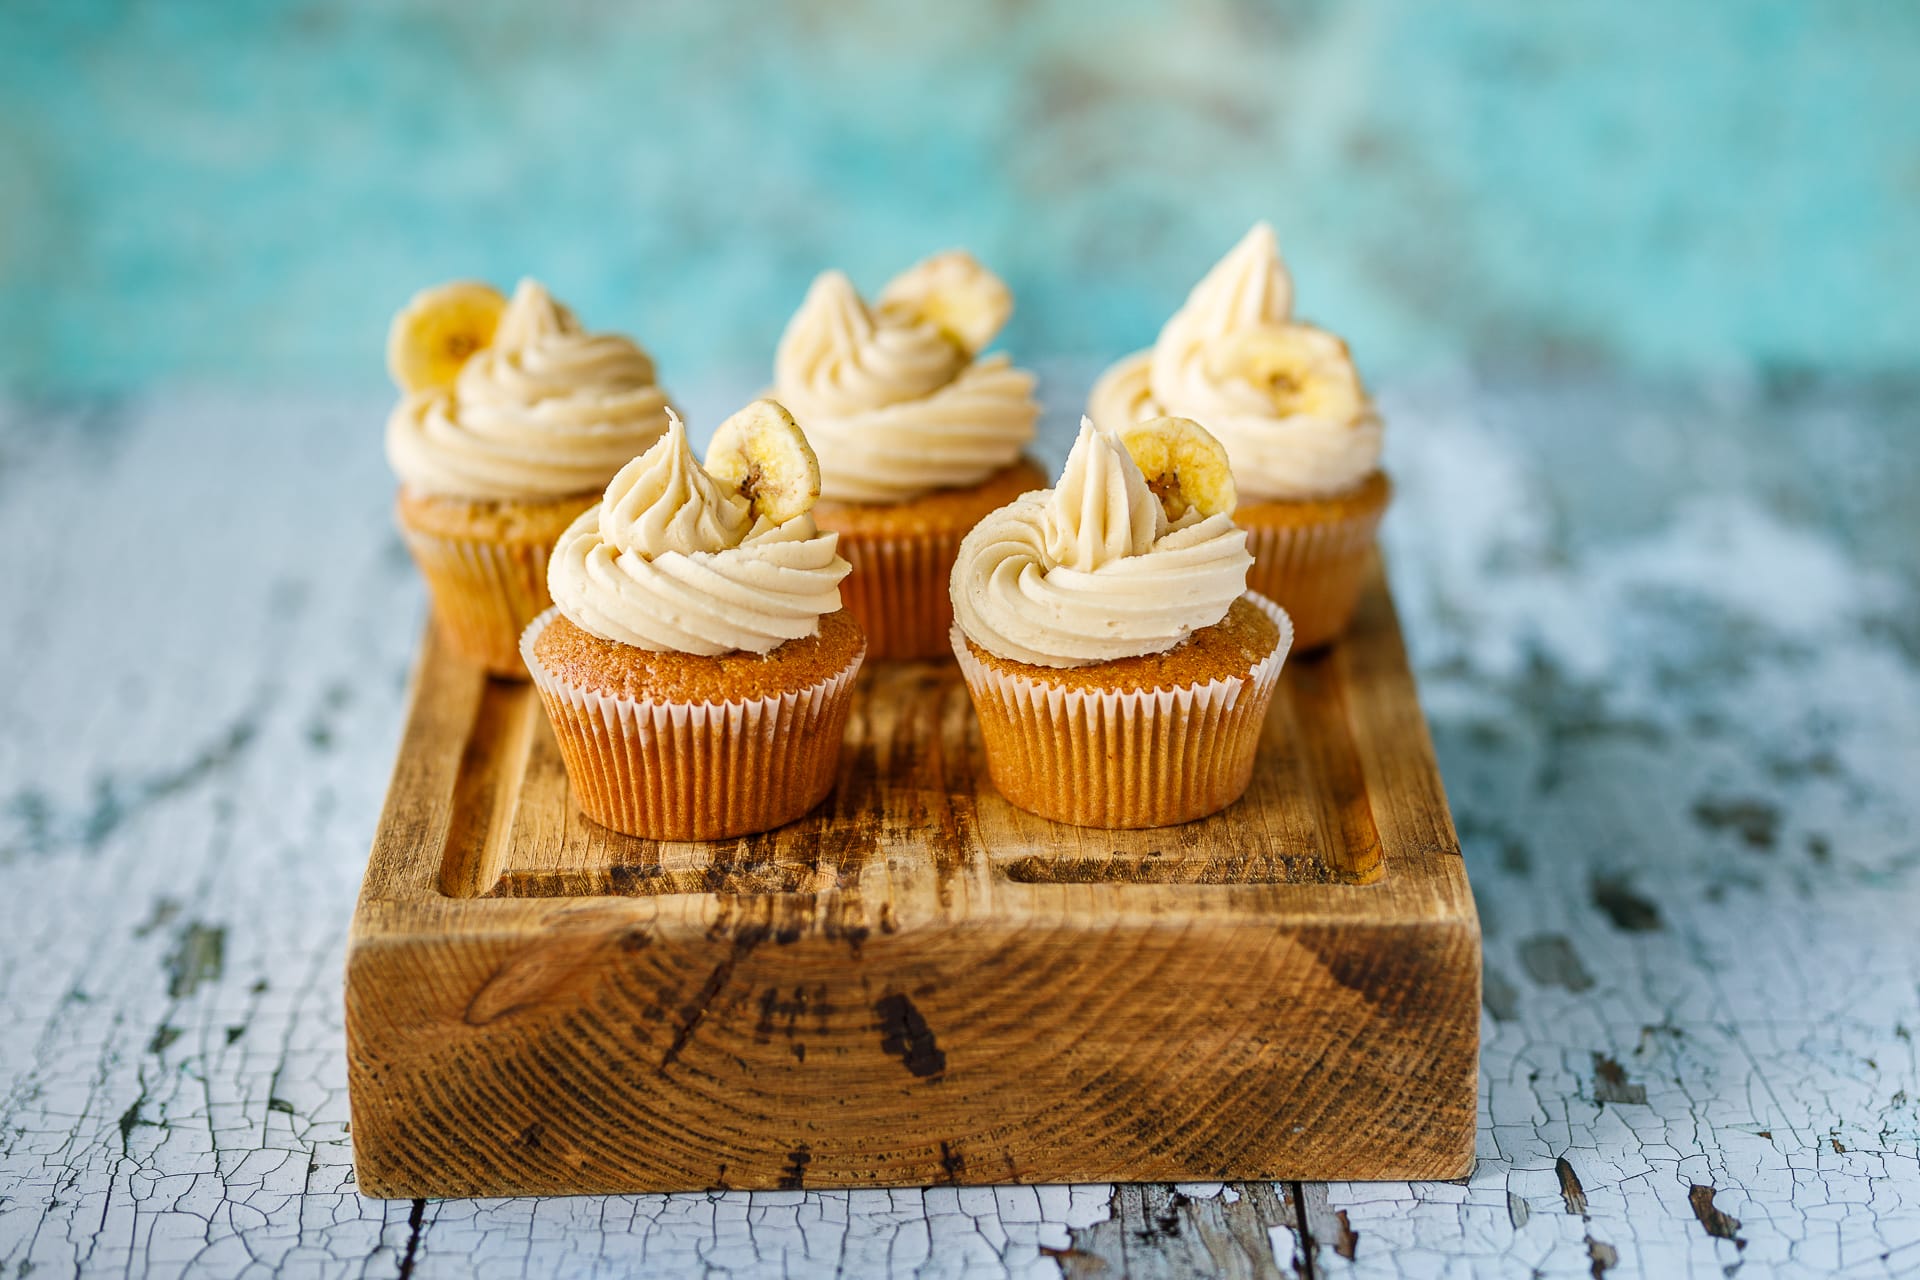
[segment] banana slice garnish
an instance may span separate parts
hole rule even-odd
[[[987,347],[1010,317],[1014,306],[1011,292],[1001,280],[964,250],[950,250],[928,258],[895,277],[878,295],[876,309],[883,317],[932,325],[970,357]]]
[[[752,512],[779,525],[812,509],[820,495],[821,481],[817,456],[792,415],[776,401],[761,398],[735,413],[717,428],[703,467],[713,477],[736,488],[749,501]]]
[[[1127,426],[1117,434],[1161,502],[1170,521],[1178,521],[1190,511],[1197,511],[1202,517],[1232,513],[1237,505],[1237,492],[1227,452],[1215,437],[1193,420],[1175,417],[1158,417]]]
[[[1270,401],[1276,417],[1310,416],[1355,422],[1365,415],[1366,396],[1345,343],[1335,336],[1309,325],[1261,325],[1238,330],[1208,344],[1202,355],[1207,374],[1218,381],[1238,380],[1245,382]]]
[[[451,388],[466,362],[477,352],[490,345],[508,304],[502,292],[483,282],[457,280],[418,292],[395,316],[390,327],[387,348],[388,369],[396,384],[407,394]]]

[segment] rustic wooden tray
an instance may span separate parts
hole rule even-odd
[[[1220,816],[1175,828],[1117,833],[1057,826],[1010,808],[988,782],[968,698],[952,663],[880,664],[860,678],[836,793],[810,817],[774,833],[708,845],[663,844],[613,834],[579,816],[540,704],[525,685],[488,679],[426,637],[405,731],[351,932],[345,999],[358,1187],[376,1197],[1019,1182],[1453,1178],[1469,1171],[1474,1134],[1480,969],[1478,921],[1390,600],[1377,570],[1351,635],[1327,654],[1287,662],[1249,793]]]

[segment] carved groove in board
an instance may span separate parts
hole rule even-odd
[[[1286,857],[1263,852],[1238,852],[1215,858],[1165,858],[1156,850],[1139,857],[1117,849],[1107,858],[1030,855],[1011,860],[996,860],[996,866],[1006,877],[1018,883],[1042,885],[1092,884],[1141,884],[1219,886],[1300,883],[1345,884],[1323,863],[1311,859]]]
[[[463,749],[456,778],[441,882],[442,892],[455,897],[473,897],[499,876],[510,836],[508,825],[517,809],[525,777],[532,717],[544,715],[537,701],[522,684],[484,677],[473,724]]]
[[[710,844],[662,843],[620,835],[585,820],[573,802],[552,733],[534,694],[524,685],[488,680],[461,759],[441,879],[442,891],[453,897],[552,898],[618,896],[827,894],[854,890],[872,858],[931,857],[943,902],[963,866],[984,851],[995,877],[1024,886],[1142,884],[1209,886],[1369,884],[1386,875],[1383,847],[1341,672],[1324,656],[1289,662],[1263,733],[1263,747],[1246,795],[1220,814],[1175,828],[1110,832],[1059,826],[1012,809],[992,789],[965,690],[951,664],[881,664],[861,676],[835,793],[810,815],[778,831]]]

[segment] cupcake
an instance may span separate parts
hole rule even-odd
[[[839,587],[850,567],[836,552],[836,534],[818,531],[810,512],[820,490],[816,458],[793,419],[776,403],[758,400],[718,428],[704,469],[693,457],[677,414],[660,442],[615,474],[602,500],[570,524],[554,549],[548,576],[554,606],[526,628],[520,650],[553,726],[574,795],[587,817],[622,833],[664,840],[712,840],[766,830],[798,818],[822,800],[833,785],[853,682],[867,645],[859,626],[841,607]]]
[[[927,259],[890,282],[871,308],[840,271],[819,275],[779,341],[773,396],[792,411],[819,454],[823,499],[813,513],[822,527],[841,533],[840,549],[854,568],[845,588],[846,608],[861,622],[877,658],[943,657],[952,618],[946,585],[961,539],[981,518],[1025,492],[1045,485],[1046,474],[1023,456],[1039,414],[1032,375],[1012,367],[1006,355],[980,356],[1011,314],[1012,297],[1004,284],[965,252],[952,251]]]
[[[1234,524],[1235,484],[1224,450],[1206,431],[1188,420],[1163,418],[1131,426],[1119,436],[1085,421],[1056,488],[1027,494],[984,519],[962,542],[950,582],[956,623],[950,638],[977,712],[992,781],[1008,802],[1043,817],[1087,827],[1151,827],[1184,822],[1219,811],[1246,791],[1272,692],[1293,637],[1287,612],[1247,588],[1247,534]]]
[[[1352,618],[1391,488],[1380,466],[1381,425],[1344,343],[1331,333],[1291,320],[1292,288],[1271,227],[1261,222],[1209,272],[1165,325],[1152,349],[1124,358],[1099,378],[1088,411],[1107,430],[1167,413],[1197,418],[1226,446],[1243,503],[1236,512],[1255,560],[1249,584],[1285,607],[1296,625],[1298,646],[1310,650],[1337,638]]]
[[[613,474],[662,435],[669,405],[647,353],[622,335],[590,333],[539,284],[525,279],[510,302],[485,283],[459,282],[424,291],[396,316],[389,336],[388,365],[404,396],[388,420],[385,449],[401,483],[396,512],[401,532],[428,586],[436,620],[454,651],[499,675],[524,676],[517,645],[525,626],[550,603],[546,584],[548,559],[557,538],[598,496]]]

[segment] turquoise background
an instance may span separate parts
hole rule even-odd
[[[1814,368],[1863,377],[1914,369],[1920,337],[1920,8],[1908,3],[1392,3],[662,5],[426,3],[372,5],[23,3],[0,2],[0,385],[34,393],[138,388],[155,382],[369,388],[379,385],[385,320],[414,287],[454,275],[542,276],[595,326],[628,329],[656,351],[669,385],[760,376],[780,328],[815,270],[841,264],[868,287],[930,248],[968,244],[1015,283],[1021,307],[1006,341],[1021,356],[1103,357],[1145,343],[1199,273],[1257,217],[1273,219],[1295,270],[1303,313],[1346,332],[1376,379],[1465,363],[1485,369],[1670,371]]]

